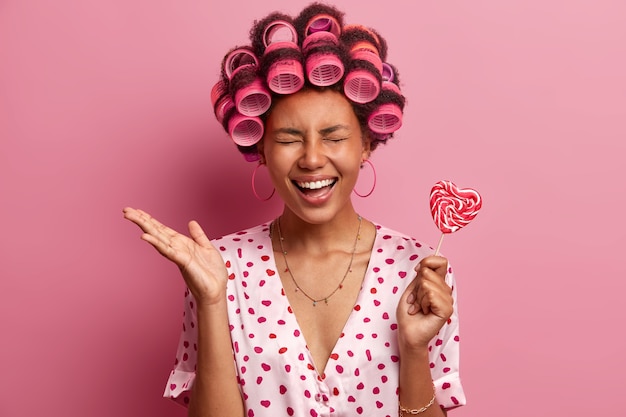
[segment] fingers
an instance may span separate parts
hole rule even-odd
[[[175,248],[173,247],[174,241],[182,237],[178,232],[164,225],[147,213],[138,209],[124,208],[124,217],[137,225],[144,232],[141,239],[152,245],[158,252],[172,260],[177,261]]]
[[[415,267],[415,271],[419,273],[419,268],[427,268],[435,272],[445,279],[446,274],[448,266],[448,262],[446,258],[440,256],[436,256],[432,255],[434,256],[429,256],[425,258]]]
[[[141,210],[137,209],[126,208],[124,211],[124,217],[134,223],[141,228],[144,232],[149,234],[156,235],[159,233],[164,233],[168,228],[159,222],[154,218],[147,213]]]
[[[211,245],[210,241],[201,227],[198,222],[194,220],[189,223],[188,228],[191,236],[194,240],[197,243],[201,246],[206,247],[210,247]]]
[[[138,209],[127,209],[124,209],[125,218],[131,221],[141,228],[144,233],[154,238],[159,241],[168,243],[172,238],[180,234],[179,233],[161,223],[146,212]],[[152,243],[154,239],[150,239],[149,237],[144,235],[142,238]]]
[[[428,314],[433,313],[441,317],[447,316],[452,313],[452,289],[445,283],[445,277],[448,265],[446,258],[430,256],[424,259],[416,267],[417,276],[406,290],[411,292],[407,295],[406,301],[409,306],[407,312],[411,316],[419,313]]]

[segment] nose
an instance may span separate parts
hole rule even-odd
[[[302,154],[299,160],[299,166],[304,169],[313,170],[323,167],[327,160],[327,159],[323,145],[323,141],[315,139],[313,140],[305,140],[304,145],[302,149]]]

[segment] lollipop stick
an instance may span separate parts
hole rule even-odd
[[[445,234],[443,233],[442,233],[437,246],[434,256],[438,256],[443,240]]]

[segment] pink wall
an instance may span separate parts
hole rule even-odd
[[[228,26],[230,2],[79,1],[7,0],[0,2],[0,370],[0,416],[183,416],[182,409],[159,397],[174,355],[181,320],[182,283],[176,270],[139,239],[138,229],[122,220],[121,208],[128,204],[144,208],[181,230],[188,219],[197,218],[213,237],[267,219],[277,214],[277,200],[262,205],[253,198],[248,184],[253,166],[239,157],[212,116],[209,94],[224,52],[232,46],[244,43],[251,21],[276,8],[295,14],[302,7],[291,0],[238,1],[236,22]],[[389,40],[391,62],[400,68],[408,101],[404,126],[393,142],[375,153],[379,187],[370,198],[358,201],[359,210],[369,217],[435,245],[439,235],[428,214],[427,196],[432,183],[444,177],[482,191],[485,209],[469,227],[445,239],[443,250],[457,268],[463,326],[462,374],[470,404],[451,416],[596,416],[621,410],[626,371],[623,296],[626,291],[624,257],[626,229],[621,219],[626,202],[624,159],[626,152],[626,8],[622,1],[521,1],[423,2],[386,1],[384,9],[363,8],[360,0],[338,0],[349,21],[373,25]]]

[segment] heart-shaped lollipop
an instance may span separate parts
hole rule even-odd
[[[450,181],[443,180],[436,183],[431,190],[430,199],[430,207],[432,216],[436,225],[442,233],[435,255],[438,254],[444,235],[455,232],[470,223],[476,216],[482,206],[482,199],[480,195],[476,190],[469,188],[462,189],[458,187]]]

